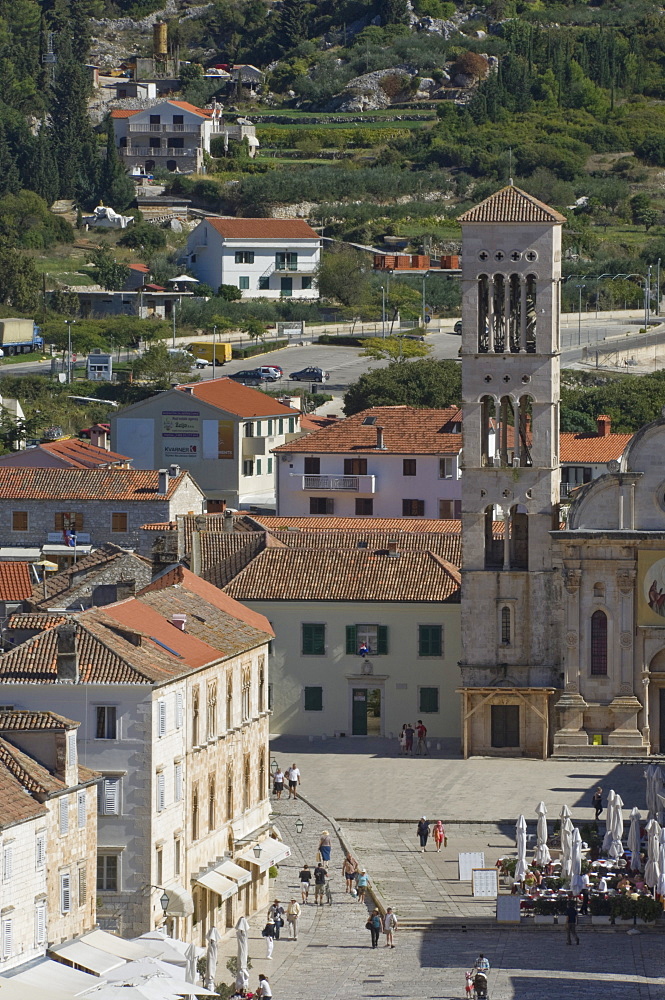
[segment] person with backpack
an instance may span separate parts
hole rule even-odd
[[[370,915],[365,926],[370,931],[371,937],[371,945],[372,949],[377,949],[382,923],[379,909],[375,908]]]
[[[274,921],[270,918],[268,918],[265,926],[262,932],[262,935],[266,941],[267,954],[266,955],[267,960],[272,960],[272,955],[274,946],[275,934],[275,926]]]

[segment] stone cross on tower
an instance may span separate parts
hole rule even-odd
[[[559,335],[562,215],[511,184],[460,216],[463,236],[462,370],[463,418],[462,538],[462,686],[464,754],[548,755],[550,699],[559,684],[557,630],[549,611],[557,603],[551,563],[550,531],[559,524]]]

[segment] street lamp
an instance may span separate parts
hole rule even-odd
[[[300,835],[302,832],[304,828],[304,824],[301,818],[299,816],[295,823],[295,828],[298,835]]]
[[[163,911],[165,917],[169,904],[170,900],[168,895],[165,890],[160,897],[159,901]]]
[[[213,327],[213,380],[215,379],[216,373],[216,338],[217,326],[216,323]]]
[[[259,859],[262,853],[262,849],[260,845],[261,844],[256,844],[253,848],[253,852],[256,858]]]
[[[71,325],[77,321],[69,319],[65,321],[68,327],[68,351],[67,374],[67,383],[71,384],[72,379],[71,364],[72,351],[71,334]]]
[[[272,770],[275,771],[278,769],[278,764],[277,759],[273,757],[271,760],[270,765]]]
[[[426,324],[425,318],[426,312],[426,279],[429,272],[425,270],[422,280],[422,326],[424,331]]]
[[[382,337],[385,338],[385,328],[386,306],[386,297],[385,288],[382,284],[381,288],[382,296]]]
[[[581,346],[581,309],[582,289],[587,286],[584,284],[577,284],[578,292],[579,296],[578,303],[578,346]]]

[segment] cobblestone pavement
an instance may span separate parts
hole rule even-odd
[[[464,997],[464,972],[471,967],[479,950],[491,959],[490,1000],[665,1000],[665,980],[656,977],[663,971],[663,935],[648,929],[633,937],[622,930],[580,928],[580,946],[567,947],[564,928],[497,929],[461,931],[461,924],[449,929],[433,925],[427,913],[420,913],[414,903],[417,898],[431,899],[436,913],[445,895],[432,896],[428,873],[418,874],[420,865],[440,866],[444,872],[451,863],[453,846],[439,856],[414,852],[412,830],[376,827],[385,841],[378,841],[387,852],[400,849],[400,867],[415,879],[409,892],[402,877],[381,890],[395,893],[392,901],[402,925],[397,933],[395,950],[386,949],[383,943],[373,952],[364,926],[368,910],[345,893],[340,870],[344,850],[334,838],[331,863],[333,906],[304,905],[298,941],[277,940],[272,961],[265,961],[266,945],[260,935],[265,913],[252,919],[249,951],[253,966],[249,974],[253,989],[261,971],[269,976],[276,1000],[449,1000]],[[274,821],[292,850],[292,857],[280,867],[273,894],[285,902],[294,893],[299,900],[298,873],[303,861],[314,864],[319,835],[328,823],[304,801],[273,800]],[[369,868],[372,828],[356,831],[360,860]],[[229,979],[222,973],[228,957],[236,953],[233,935],[221,942],[218,979]],[[301,836],[294,831],[298,816],[305,822]],[[347,825],[344,834],[356,829]]]

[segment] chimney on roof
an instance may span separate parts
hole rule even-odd
[[[171,624],[184,633],[187,620],[187,614],[173,614],[171,618]]]
[[[116,585],[116,601],[122,601],[134,597],[136,593],[136,580],[119,580]]]
[[[168,485],[169,473],[167,469],[160,469],[158,472],[158,488],[157,493],[162,496],[166,496],[168,492]]]
[[[387,552],[388,556],[395,558],[399,556],[398,544],[398,540],[388,540],[387,545]]]
[[[597,433],[598,437],[606,437],[611,435],[611,415],[600,415],[596,417],[597,429]]]
[[[169,474],[171,478],[174,478],[180,475],[180,466],[177,464],[171,464],[169,467]]]
[[[379,450],[385,450],[384,435],[384,427],[380,425],[376,425],[376,429],[377,439],[376,448]]]
[[[58,681],[64,683],[78,683],[79,679],[78,656],[76,634],[76,623],[69,620],[56,628],[57,651],[56,658]]]
[[[234,533],[234,523],[233,512],[230,510],[225,510],[223,520],[223,533]]]

